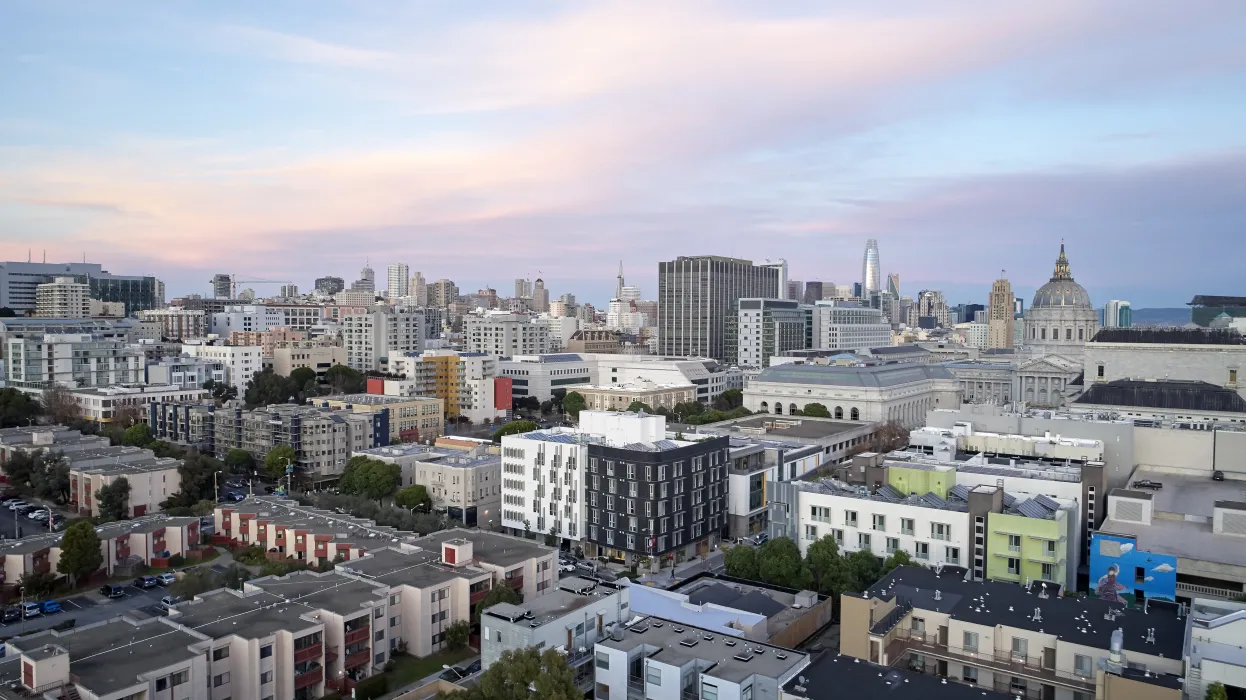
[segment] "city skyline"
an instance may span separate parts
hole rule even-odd
[[[327,6],[296,12],[291,4],[117,9],[82,3],[18,3],[0,30],[0,84],[10,97],[0,121],[0,258],[97,262],[116,274],[158,276],[171,296],[206,292],[213,273],[294,281],[303,290],[326,274],[352,280],[367,257],[378,269],[403,260],[430,279],[451,278],[463,289],[510,289],[515,277],[544,278],[549,289],[601,305],[613,294],[620,256],[630,282],[656,297],[657,262],[689,254],[789,260],[792,280],[859,281],[864,240],[879,239],[882,275],[900,273],[903,294],[941,288],[950,303],[986,300],[998,269],[1007,269],[1016,295],[1026,297],[1045,282],[1053,253],[1062,237],[1093,300],[1129,299],[1136,308],[1181,306],[1196,294],[1240,294],[1232,261],[1246,255],[1246,207],[1235,187],[1246,177],[1246,103],[1237,87],[1246,57],[1233,29],[1246,22],[1246,6],[1211,0],[1178,6],[1165,3],[1060,2],[983,8],[969,3],[903,4],[881,15],[855,5],[587,4],[483,5],[468,16],[451,8],[355,9]]]

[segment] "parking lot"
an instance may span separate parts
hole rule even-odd
[[[42,615],[18,622],[0,624],[0,636],[8,638],[55,626],[72,618],[76,626],[82,626],[109,619],[128,613],[150,616],[159,616],[163,614],[159,599],[169,594],[164,585],[145,590],[129,584],[124,586],[124,597],[112,599],[106,598],[96,590],[63,598],[54,598],[61,604],[62,612]]]

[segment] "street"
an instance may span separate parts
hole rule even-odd
[[[63,612],[35,617],[23,621],[0,625],[0,637],[9,638],[48,628],[72,618],[78,627],[113,618],[135,610],[141,616],[158,616],[162,614],[160,599],[168,593],[166,587],[160,586],[145,590],[127,584],[124,589],[127,596],[108,600],[96,591],[81,593],[65,598],[57,598],[63,608]]]

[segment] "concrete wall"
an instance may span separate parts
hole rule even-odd
[[[840,646],[839,653],[848,656],[861,659],[869,659],[869,641],[868,636],[871,625],[871,610],[874,603],[870,600],[846,594],[840,597]]]
[[[1214,465],[1216,469],[1224,471],[1227,478],[1246,479],[1246,433],[1222,431],[1213,432],[1214,446]]]
[[[1242,375],[1246,367],[1246,346],[1149,344],[1145,343],[1091,343],[1085,345],[1085,374],[1088,385],[1096,379],[1099,365],[1103,366],[1103,382],[1126,378],[1147,379],[1197,380],[1234,389],[1246,397],[1246,376]],[[1237,369],[1238,385],[1229,385],[1229,369]]]
[[[1173,472],[1194,475],[1210,475],[1214,458],[1213,433],[1208,431],[1180,430],[1136,427],[1134,431],[1134,451],[1139,464]]]

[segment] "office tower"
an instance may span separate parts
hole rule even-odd
[[[284,298],[294,298],[299,296],[297,284],[285,284],[280,287],[280,296]]]
[[[329,276],[317,278],[314,283],[315,290],[321,294],[329,296],[339,293],[345,289],[345,283],[343,279],[339,277]]]
[[[807,304],[813,304],[823,299],[823,294],[824,290],[823,283],[819,281],[810,281],[804,283],[803,298],[803,302]]]
[[[1014,348],[1014,321],[1015,299],[1011,289],[1010,282],[1004,278],[1001,271],[1001,278],[995,281],[990,294],[987,315],[988,333],[987,348]]]
[[[806,349],[811,335],[812,316],[804,312],[796,300],[745,298],[737,301],[727,318],[726,331],[726,363],[742,367],[759,368],[768,367],[772,356],[782,354],[792,350]]]
[[[92,316],[89,284],[79,282],[73,277],[56,277],[50,282],[38,285],[36,289],[36,303],[35,316],[41,318],[88,318]]]
[[[825,301],[815,305],[813,309],[813,346],[820,349],[839,349],[850,351],[891,345],[891,327],[880,309],[849,305],[836,305],[843,302]]]
[[[1109,300],[1105,305],[1103,312],[1102,328],[1127,328],[1132,326],[1132,311],[1130,302],[1121,300]]]
[[[772,261],[768,259],[760,263],[760,267],[765,267],[775,269],[779,274],[778,278],[779,292],[775,298],[789,298],[784,296],[787,292],[788,272],[788,262],[784,259],[779,259]]]
[[[933,290],[923,290],[917,301],[918,326],[922,328],[945,328],[949,326],[949,309],[941,291]]]
[[[864,295],[865,290],[863,284],[859,282],[854,282],[851,286],[851,298],[858,299],[864,298],[865,294]]]
[[[375,292],[375,273],[372,268],[365,266],[361,271],[359,279],[354,282],[351,286],[351,291],[368,292]]]
[[[616,299],[622,299],[624,283],[624,278],[622,261],[620,260],[618,273],[616,281],[616,289],[614,297]]]
[[[787,287],[786,296],[783,298],[800,301],[804,299],[804,293],[805,287],[804,282],[797,280],[788,280]]]
[[[99,264],[89,263],[45,263],[0,261],[0,307],[6,307],[18,312],[36,311],[36,288],[41,284],[52,282],[56,277],[74,277],[77,282],[89,284],[91,299],[107,302],[122,302],[127,313],[164,307],[164,283],[151,276],[128,276],[114,275],[103,270]]]
[[[876,238],[867,240],[863,261],[862,292],[855,295],[861,298],[870,292],[881,290],[881,277],[878,244]]]
[[[640,287],[632,285],[625,285],[622,289],[619,299],[623,301],[637,301],[641,300],[641,291]]]
[[[211,281],[214,298],[230,298],[232,291],[232,279],[230,274],[217,273],[213,277]]]
[[[515,298],[531,298],[532,294],[532,287],[530,281],[524,278],[517,278],[515,281]]]
[[[1024,317],[1025,313],[1025,303],[1024,298],[1020,297],[1015,297],[1014,315],[1014,319],[1020,319]]]
[[[343,318],[342,329],[343,346],[346,350],[348,366],[360,372],[376,371],[381,369],[381,360],[391,355],[423,352],[425,335],[423,311],[414,310],[397,310],[381,305],[364,313],[347,315]]]
[[[893,299],[900,300],[900,277],[898,273],[890,273],[887,277],[887,290]]]
[[[445,308],[458,299],[458,288],[452,281],[443,278],[428,286],[428,306],[438,308]]]
[[[414,298],[416,307],[428,307],[428,293],[425,279],[421,272],[417,271],[410,278],[408,286],[408,295]]]
[[[569,293],[565,293],[559,297],[559,301],[560,301],[569,307],[574,307],[576,304],[576,300],[574,294]]]
[[[755,266],[752,261],[716,256],[681,256],[674,260],[659,263],[659,346],[661,354],[706,357],[722,360],[726,357],[725,340],[726,320],[733,302],[741,298],[777,298],[779,271],[773,267]]]
[[[532,306],[533,310],[539,313],[543,313],[549,311],[549,292],[545,287],[542,279],[538,278],[534,282],[532,290]]]
[[[390,300],[409,296],[409,265],[402,263],[393,263],[388,266],[387,273],[387,296]]]

